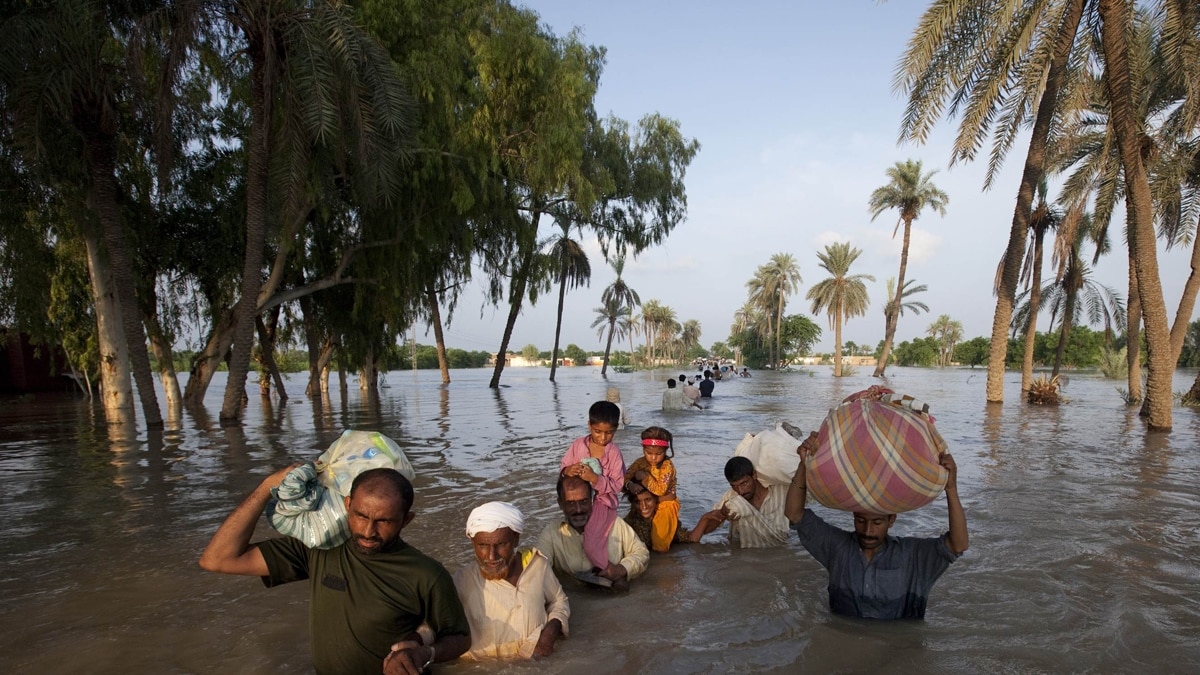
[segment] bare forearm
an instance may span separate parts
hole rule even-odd
[[[716,530],[726,519],[717,511],[710,511],[702,516],[691,532],[693,541],[699,541],[702,536]]]
[[[456,635],[447,635],[437,640],[431,645],[436,651],[433,661],[435,663],[448,661],[456,659],[464,653],[470,648],[470,635]]]
[[[965,516],[955,485],[948,485],[946,491],[949,521],[949,546],[957,555],[968,549],[969,538]]]
[[[804,517],[806,498],[806,469],[805,462],[801,461],[790,483],[785,502],[785,515],[791,524],[796,524]]]
[[[250,540],[258,520],[271,497],[270,489],[265,482],[257,487],[223,522],[208,544],[200,558],[199,565],[205,570],[219,573],[261,576],[268,573],[260,555],[247,555],[258,551],[251,551]],[[256,563],[262,562],[261,567]]]

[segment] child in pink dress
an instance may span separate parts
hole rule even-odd
[[[590,483],[595,491],[593,509],[583,533],[583,545],[585,554],[599,573],[607,572],[611,564],[608,558],[607,540],[616,517],[620,492],[624,483],[625,463],[620,451],[611,440],[620,422],[620,409],[613,403],[599,400],[590,407],[588,424],[589,434],[574,441],[561,461],[561,475],[576,476]],[[597,472],[584,461],[590,458],[599,464],[601,471]]]

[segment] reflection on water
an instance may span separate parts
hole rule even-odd
[[[471,561],[462,525],[470,508],[492,498],[516,502],[528,515],[527,543],[556,515],[552,486],[558,461],[571,439],[584,433],[587,407],[615,383],[633,423],[615,439],[632,462],[640,428],[658,423],[675,433],[684,524],[693,524],[725,488],[720,469],[742,436],[784,419],[814,429],[835,401],[876,381],[864,375],[835,380],[824,370],[722,381],[706,411],[659,412],[662,382],[677,372],[614,374],[606,381],[590,368],[561,369],[554,384],[544,369],[508,369],[500,390],[485,387],[490,371],[457,371],[449,386],[434,372],[394,373],[378,397],[337,386],[325,400],[305,401],[302,377],[288,383],[291,399],[282,404],[251,395],[244,428],[222,428],[211,415],[219,409],[224,380],[213,382],[206,411],[189,411],[168,430],[137,434],[96,424],[96,411],[83,402],[59,400],[0,406],[0,517],[5,533],[0,544],[0,672],[308,672],[307,591],[301,584],[268,591],[253,579],[221,577],[200,572],[194,560],[221,519],[273,468],[316,455],[348,427],[379,430],[397,439],[418,471],[416,517],[405,538],[454,569]],[[874,623],[831,617],[827,608],[825,572],[794,542],[779,550],[731,551],[720,536],[652,558],[651,568],[627,596],[615,597],[567,584],[573,607],[571,636],[550,659],[534,664],[505,664],[511,672],[704,672],[794,670],[849,672],[1054,672],[1155,670],[1194,673],[1200,666],[1200,574],[1194,561],[1200,556],[1200,414],[1179,408],[1173,434],[1145,434],[1135,410],[1124,407],[1111,382],[1079,376],[1070,381],[1071,404],[1055,409],[983,403],[983,371],[895,369],[888,384],[929,402],[960,467],[960,487],[971,532],[971,550],[938,582],[924,622]],[[935,535],[946,529],[944,502],[898,518],[897,534]],[[453,664],[439,673],[493,672],[497,664]],[[846,514],[826,513],[832,522],[849,528]],[[1180,373],[1175,388],[1183,389],[1195,373]]]

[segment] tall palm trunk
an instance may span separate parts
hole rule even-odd
[[[281,402],[285,401],[289,398],[274,355],[276,340],[279,307],[276,307],[272,317],[272,325],[268,326],[260,314],[255,317],[255,326],[259,337],[260,349],[260,356],[262,363],[267,368],[267,373],[262,382],[269,383],[273,381]],[[270,396],[270,387],[260,383],[260,393],[265,396]]]
[[[1200,236],[1193,235],[1192,252],[1189,264],[1190,271],[1180,298],[1171,332],[1172,361],[1177,363],[1180,358],[1193,312],[1198,292],[1200,292]],[[1200,235],[1200,222],[1196,233]]]
[[[775,348],[775,355],[776,363],[782,365],[781,343],[782,331],[782,314],[784,307],[785,298],[781,292],[779,297],[776,315]]]
[[[96,316],[102,405],[108,424],[134,424],[135,416],[127,346],[119,319],[119,303],[113,286],[109,262],[102,252],[100,241],[93,236],[85,234],[84,239],[88,262],[88,270]]]
[[[1171,429],[1173,400],[1171,386],[1175,365],[1172,361],[1171,338],[1157,261],[1156,240],[1153,224],[1152,199],[1148,178],[1142,155],[1142,135],[1134,108],[1128,48],[1130,5],[1122,0],[1100,0],[1099,7],[1102,24],[1101,38],[1106,64],[1106,86],[1111,109],[1110,115],[1119,146],[1126,187],[1126,207],[1129,233],[1128,240],[1130,255],[1134,260],[1148,347],[1148,377],[1146,391],[1146,405],[1150,429],[1165,430]]]
[[[555,377],[557,369],[560,339],[565,299],[565,293],[567,282],[567,275],[565,270],[560,273],[559,277],[560,284],[557,309],[555,335],[552,352],[551,366],[549,378],[551,382],[555,381]]]
[[[1128,403],[1133,404],[1143,402],[1141,355],[1141,330],[1142,318],[1140,297],[1137,281],[1136,271],[1133,259],[1128,257],[1129,294],[1127,316],[1126,344],[1128,371]]]
[[[257,302],[262,283],[263,254],[265,246],[268,197],[269,139],[272,101],[267,74],[267,56],[262,39],[250,37],[247,51],[251,62],[251,122],[247,145],[246,222],[246,241],[241,282],[241,295],[234,310],[233,327],[233,351],[229,366],[228,379],[220,415],[222,425],[239,425],[254,336],[255,318],[258,312]]]
[[[1031,215],[1035,188],[1044,174],[1046,147],[1061,85],[1083,12],[1084,0],[1073,0],[1064,15],[1055,39],[1054,54],[1047,74],[1045,87],[1039,102],[1018,192],[1009,239],[1004,255],[1000,282],[996,290],[997,300],[989,352],[986,398],[987,402],[1002,402],[1004,397],[1004,376],[1008,342],[1007,337],[1011,321],[1014,302],[1018,286],[1029,221]]]
[[[1041,291],[1041,275],[1043,255],[1043,241],[1045,233],[1045,228],[1039,226],[1035,232],[1034,257],[1032,268],[1029,304],[1029,316],[1025,331],[1025,344],[1023,357],[1021,391],[1022,400],[1026,400],[1026,395],[1031,386],[1038,314],[1040,310]]]
[[[609,320],[608,334],[602,367],[601,376],[604,377],[606,373],[609,362],[615,329],[616,319],[615,317]]]
[[[101,113],[94,113],[81,123],[92,184],[91,198],[103,230],[104,240],[111,266],[113,284],[116,292],[119,319],[125,339],[127,353],[137,387],[145,422],[148,428],[162,427],[162,417],[159,409],[137,297],[133,274],[132,260],[128,252],[117,196],[115,172],[116,152],[116,137],[106,130],[98,117]]]
[[[513,278],[510,290],[510,309],[500,347],[496,357],[496,363],[492,377],[489,383],[489,388],[498,388],[501,375],[504,369],[510,341],[517,317],[520,313],[529,278],[532,273],[537,250],[535,245],[531,242],[527,247],[516,273]],[[535,233],[540,218],[540,214],[534,214],[532,226]]]
[[[837,377],[842,377],[842,333],[844,312],[842,299],[839,297],[837,301],[836,313],[834,318],[835,328],[834,376]]]
[[[1072,284],[1072,288],[1068,291],[1064,307],[1064,313],[1061,322],[1059,341],[1056,350],[1055,359],[1052,371],[1052,377],[1059,375],[1065,352],[1065,348],[1068,341],[1073,324],[1073,320],[1077,299],[1077,291]]]
[[[437,354],[442,383],[447,384],[451,382],[449,371],[443,332],[440,315],[440,307],[438,295],[432,284],[427,284],[426,289],[427,299],[430,309],[430,321],[434,329]]]
[[[911,233],[912,217],[905,217],[901,256],[895,295],[888,310],[887,316],[885,320],[885,334],[884,343],[879,360],[873,373],[873,377],[882,377],[885,372],[896,331],[901,303],[901,296],[904,285]]]

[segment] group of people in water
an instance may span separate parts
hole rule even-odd
[[[787,489],[761,481],[750,459],[735,456],[724,466],[729,488],[691,530],[681,526],[672,434],[660,425],[640,432],[642,456],[628,466],[613,439],[625,416],[617,401],[594,402],[588,411],[588,433],[573,441],[561,459],[555,491],[563,519],[545,526],[533,547],[520,547],[525,516],[508,502],[490,502],[473,509],[464,528],[477,562],[450,575],[441,564],[405,543],[400,532],[412,520],[413,487],[405,477],[393,469],[372,469],[357,476],[345,501],[351,540],[331,549],[310,548],[288,536],[250,543],[256,522],[291,467],[272,474],[224,520],[199,560],[204,569],[220,573],[259,576],[267,586],[309,579],[313,661],[318,673],[420,673],[431,664],[458,658],[527,658],[552,654],[557,640],[569,632],[570,604],[556,573],[619,591],[647,570],[651,551],[666,552],[675,544],[695,542],[729,521],[731,542],[742,547],[783,546],[794,529],[803,545],[829,572],[830,608],[835,613],[868,618],[922,618],[931,585],[967,547],[966,520],[958,497],[955,462],[947,452],[940,461],[950,474],[945,490],[949,512],[949,532],[929,539],[888,536],[895,514],[854,513],[854,532],[834,528],[805,506],[806,459],[817,450],[817,434],[797,442],[798,470]],[[626,516],[619,516],[622,497],[630,504]]]

